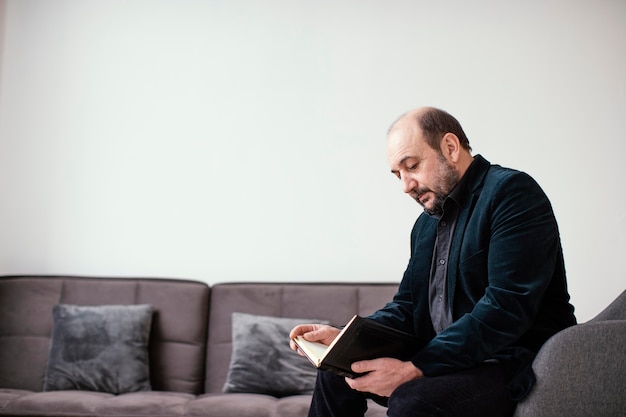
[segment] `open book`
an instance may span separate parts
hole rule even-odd
[[[361,360],[389,357],[405,360],[409,359],[418,350],[415,336],[389,327],[372,320],[355,315],[348,323],[329,346],[320,343],[307,341],[301,336],[294,338],[294,342],[316,368],[342,376],[353,378],[363,375],[351,371],[351,364]]]

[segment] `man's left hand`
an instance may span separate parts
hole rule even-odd
[[[411,361],[405,362],[391,358],[381,358],[377,359],[356,362],[352,364],[352,371],[359,373],[368,373],[365,375],[354,379],[346,378],[347,384],[353,389],[363,392],[369,392],[384,397],[389,397],[394,390],[402,384],[411,380],[423,377],[423,373]]]

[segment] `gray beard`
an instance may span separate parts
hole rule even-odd
[[[432,209],[425,209],[425,212],[430,215],[438,216],[443,214],[443,206],[446,199],[459,181],[460,180],[454,168],[447,162],[443,156],[439,156],[439,164],[438,180],[440,183],[441,192],[437,192],[433,191],[435,198]]]
[[[442,194],[436,193],[434,203],[432,209],[428,209],[424,208],[424,211],[428,214],[432,216],[439,216],[443,214],[443,206],[446,199],[448,195],[444,195]]]

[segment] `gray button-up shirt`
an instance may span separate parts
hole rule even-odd
[[[447,277],[449,254],[456,226],[461,205],[465,200],[469,193],[467,182],[468,172],[472,169],[473,163],[445,200],[443,206],[443,214],[439,217],[434,251],[432,260],[429,287],[429,300],[431,320],[435,331],[439,333],[446,329],[453,321],[451,301],[448,297],[448,286]]]

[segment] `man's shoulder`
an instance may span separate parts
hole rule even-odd
[[[515,184],[523,186],[531,186],[533,187],[538,186],[537,182],[527,173],[523,171],[511,168],[503,167],[499,165],[492,165],[485,176],[485,185],[488,186],[498,188],[511,186]]]
[[[520,175],[524,175],[523,172],[515,169],[502,166],[497,164],[493,164],[483,157],[483,156],[479,154],[474,157],[474,161],[467,173],[469,177],[468,179],[471,188],[475,191],[485,186],[492,187]]]
[[[481,158],[481,174],[474,177],[473,190],[473,195],[479,200],[475,203],[480,206],[493,208],[493,204],[507,204],[512,202],[524,205],[524,201],[531,202],[527,200],[544,201],[548,199],[541,187],[532,176],[523,171],[495,164],[492,164]]]
[[[516,169],[486,162],[488,163],[484,167],[484,175],[482,178],[482,186],[489,190],[496,190],[505,187],[512,186],[516,184],[524,187],[529,186],[534,187],[538,186],[537,182],[526,172]]]
[[[481,207],[486,210],[494,211],[498,207],[514,207],[516,211],[524,210],[530,207],[537,207],[541,206],[547,210],[551,210],[551,205],[548,197],[542,188],[532,176],[525,172],[520,170],[504,167],[497,165],[491,165],[475,195],[477,199],[476,208]]]
[[[474,158],[474,162],[471,170],[474,171],[474,177],[495,180],[512,176],[523,173],[519,170],[492,163],[481,155],[477,154]]]

